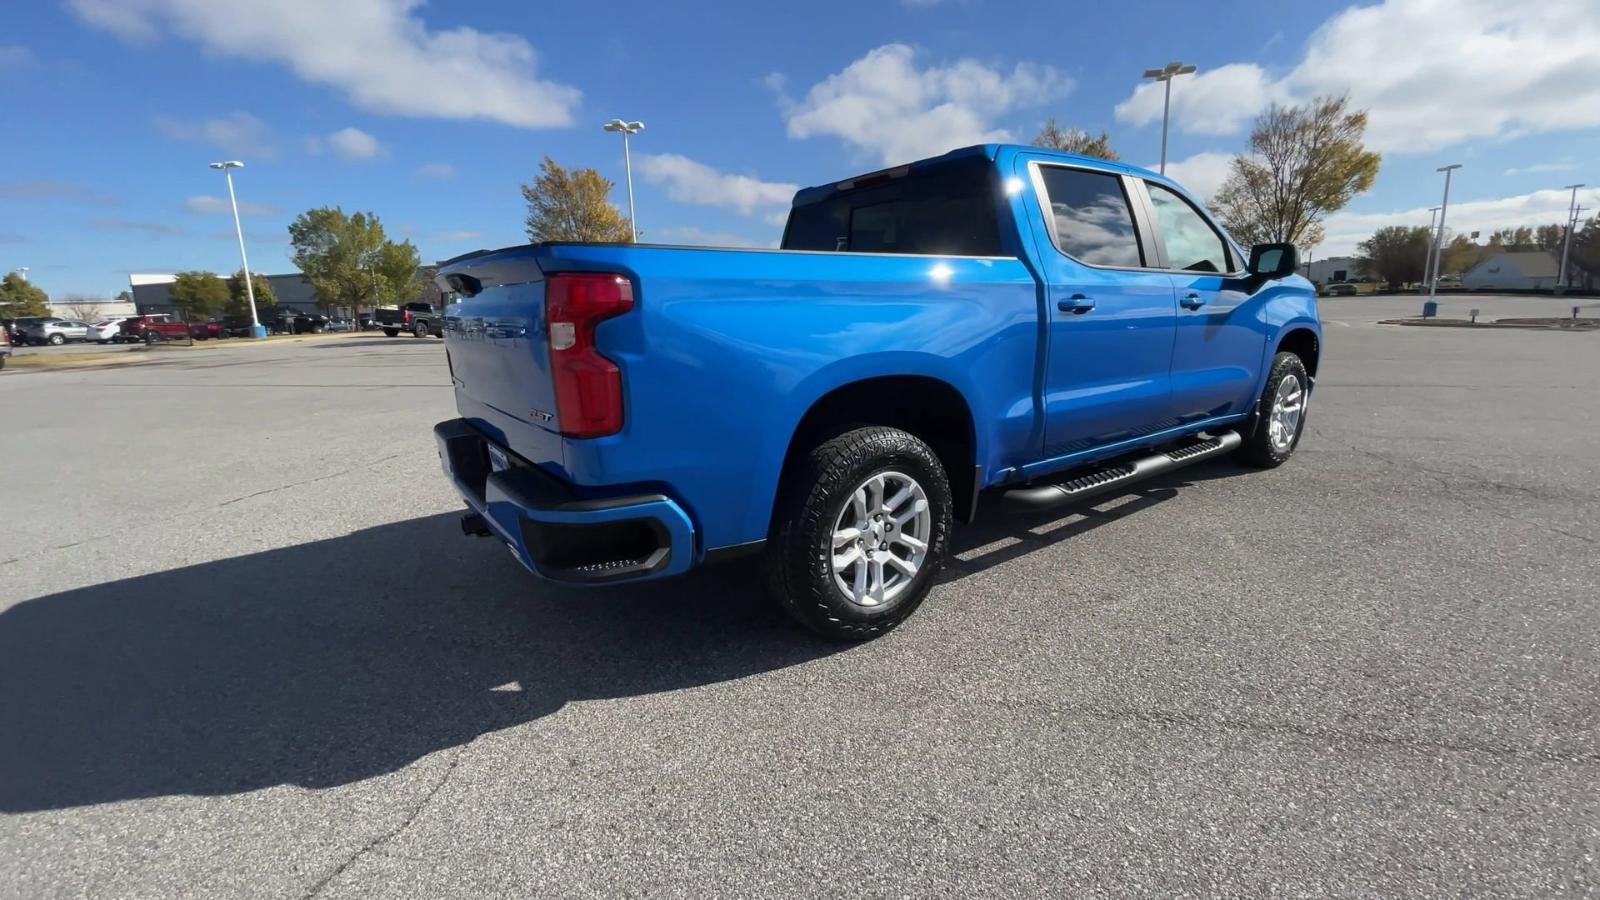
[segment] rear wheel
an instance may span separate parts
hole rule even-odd
[[[1304,363],[1297,354],[1279,351],[1275,356],[1260,400],[1254,429],[1247,435],[1236,453],[1241,462],[1263,468],[1274,468],[1286,462],[1297,445],[1304,427],[1310,387],[1310,381]]]
[[[415,337],[420,339],[428,337],[429,331],[426,323],[419,321],[412,326],[412,332]]]
[[[875,426],[851,430],[824,443],[807,454],[781,502],[768,560],[769,584],[777,600],[794,619],[819,634],[835,640],[863,641],[888,632],[911,614],[925,598],[947,553],[953,505],[946,472],[931,448],[911,434],[892,428]]]
[[[388,327],[382,329],[383,333],[388,337],[397,337],[399,330],[398,328],[386,328]]]

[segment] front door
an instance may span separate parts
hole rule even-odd
[[[1154,227],[1179,304],[1171,370],[1173,414],[1181,424],[1249,412],[1265,350],[1265,330],[1259,321],[1264,295],[1246,293],[1245,263],[1237,251],[1188,199],[1161,184],[1145,181]]]
[[[1146,267],[1153,249],[1136,226],[1126,175],[1040,161],[1031,173],[1045,222],[1036,242],[1047,288],[1048,352],[1044,390],[1046,460],[1149,434],[1171,425],[1169,370],[1177,309],[1170,275]]]

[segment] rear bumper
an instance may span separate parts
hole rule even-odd
[[[672,498],[656,493],[594,499],[580,498],[570,484],[496,447],[509,466],[497,470],[490,457],[491,441],[462,418],[436,424],[434,431],[444,472],[466,502],[509,547],[524,566],[540,577],[568,584],[595,584],[647,580],[686,572],[694,562],[694,528],[687,514]]]

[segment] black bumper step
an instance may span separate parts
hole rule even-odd
[[[1236,431],[1228,431],[1214,436],[1199,439],[1179,447],[1135,459],[1123,461],[1108,468],[1060,482],[1027,485],[1004,491],[1003,502],[1014,508],[1026,510],[1044,509],[1108,494],[1140,481],[1231,452],[1242,443],[1242,437]]]

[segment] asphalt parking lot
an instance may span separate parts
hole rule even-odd
[[[1207,464],[1072,514],[983,520],[959,534],[960,559],[915,617],[884,640],[850,648],[815,642],[763,601],[755,568],[741,563],[646,587],[580,594],[536,585],[495,542],[459,536],[456,500],[439,473],[429,426],[454,414],[439,341],[360,335],[159,356],[120,369],[4,372],[0,401],[0,896],[1095,896],[1554,896],[1600,892],[1600,335],[1376,326],[1377,320],[1417,312],[1418,298],[1325,300],[1326,352],[1305,438],[1291,463],[1268,473]],[[1446,301],[1446,314],[1550,315],[1571,303],[1478,297]]]

